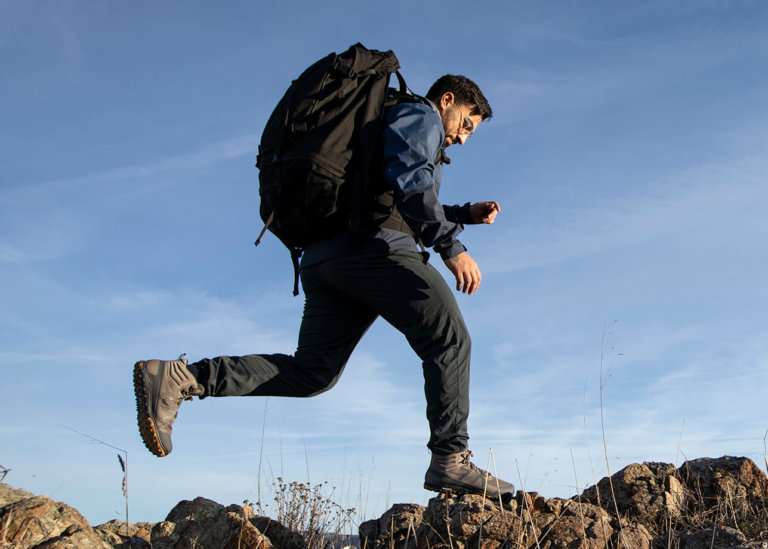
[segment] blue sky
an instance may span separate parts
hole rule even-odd
[[[641,2],[424,2],[190,2],[0,1],[0,5],[0,303],[0,415],[0,464],[11,470],[7,483],[75,505],[94,524],[124,515],[116,451],[71,430],[80,431],[128,452],[131,520],[161,521],[177,501],[202,495],[226,504],[268,498],[270,479],[328,481],[337,487],[336,499],[372,519],[394,502],[426,503],[431,494],[421,488],[429,458],[420,365],[402,338],[381,320],[368,332],[335,389],[314,399],[233,398],[184,403],[174,430],[174,452],[161,460],[144,451],[136,426],[130,372],[138,359],[293,351],[303,300],[291,297],[292,273],[288,254],[274,237],[252,246],[260,227],[255,154],[263,124],[289,82],[315,59],[359,41],[372,48],[395,50],[410,88],[422,92],[443,73],[467,74],[482,86],[496,113],[466,147],[453,149],[440,196],[447,203],[497,199],[503,208],[494,226],[469,227],[462,238],[485,275],[475,296],[457,296],[473,337],[470,444],[483,467],[492,448],[499,476],[547,496],[570,496],[607,473],[643,460],[676,463],[703,456],[740,455],[764,464],[767,365],[768,119],[768,4],[756,1]],[[602,445],[601,398],[607,448]]]

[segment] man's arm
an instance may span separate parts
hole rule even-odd
[[[383,176],[390,184],[394,192],[397,209],[416,236],[425,246],[432,247],[444,260],[464,252],[465,248],[456,237],[464,229],[460,223],[448,219],[438,196],[439,182],[443,167],[435,162],[445,137],[439,115],[426,105],[418,104],[403,104],[388,109],[386,126],[383,135]]]
[[[465,252],[444,261],[447,267],[455,277],[458,291],[471,295],[478,289],[482,277],[477,263]],[[498,202],[480,202],[472,205],[468,203],[463,206],[444,207],[446,211],[446,217],[458,214],[457,221],[466,223],[481,224],[492,224],[495,220],[496,215],[501,211]]]
[[[496,215],[501,211],[498,202],[480,202],[473,204],[468,203],[461,206],[457,205],[449,206],[443,205],[446,218],[450,221],[464,225],[473,224],[492,224],[495,220]]]
[[[488,201],[486,202],[479,202],[471,205],[469,209],[470,216],[474,224],[493,224],[497,215],[500,211],[500,205],[494,201]]]
[[[457,256],[444,260],[445,265],[454,276],[456,280],[456,290],[466,294],[471,295],[478,289],[481,281],[481,273],[477,264],[465,251]]]

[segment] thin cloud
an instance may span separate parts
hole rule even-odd
[[[177,172],[186,172],[247,155],[255,156],[258,147],[259,135],[249,134],[216,143],[210,144],[194,151],[136,165],[117,168],[92,174],[38,183],[26,183],[22,186],[12,188],[0,193],[0,200],[10,200],[30,192],[61,190],[67,190],[79,187],[117,183],[130,179],[148,179],[154,181],[157,176]]]
[[[657,188],[646,190],[646,194],[607,200],[564,212],[550,211],[549,219],[539,219],[540,228],[518,228],[501,236],[479,242],[476,247],[514,250],[514,254],[500,256],[485,252],[484,268],[487,273],[512,272],[559,262],[676,235],[699,226],[709,226],[715,220],[721,221],[735,215],[743,222],[741,213],[748,210],[753,214],[756,205],[768,203],[768,190],[763,182],[748,169],[741,171],[728,166],[710,166],[677,176],[677,189],[657,194]],[[727,223],[721,229],[728,230]]]

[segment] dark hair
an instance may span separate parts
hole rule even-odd
[[[480,115],[483,120],[491,119],[493,113],[489,103],[476,83],[464,76],[448,74],[441,77],[435,82],[429,90],[426,96],[432,102],[437,103],[444,93],[449,92],[454,94],[456,102],[462,105],[472,106],[471,115]]]

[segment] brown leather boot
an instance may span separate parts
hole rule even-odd
[[[134,367],[134,384],[140,433],[147,448],[158,457],[163,457],[172,451],[171,435],[172,425],[177,416],[179,407],[184,399],[191,400],[194,395],[201,396],[204,391],[187,367],[187,360],[180,357],[178,360],[169,361],[151,360],[137,362]]]
[[[438,492],[468,493],[484,495],[491,500],[498,499],[501,495],[501,501],[506,504],[515,496],[515,486],[496,477],[474,465],[470,460],[472,453],[467,450],[463,452],[445,455],[433,454],[430,466],[426,473],[424,487],[426,489]]]

